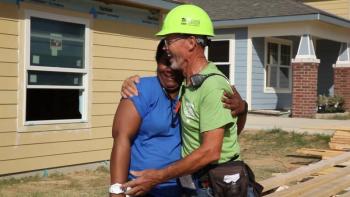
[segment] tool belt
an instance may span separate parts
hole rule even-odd
[[[236,156],[227,162],[222,164],[210,164],[193,175],[199,180],[201,187],[211,187],[213,191],[215,197],[245,197],[249,196],[256,197],[261,196],[263,188],[260,184],[255,181],[255,177],[253,172],[247,164],[242,161],[235,161],[240,156]]]

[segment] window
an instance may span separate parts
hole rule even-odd
[[[281,41],[278,39],[267,40],[266,45],[266,65],[265,69],[266,77],[265,91],[269,92],[290,92],[291,86],[291,65],[290,67],[292,52],[291,43],[287,41]]]
[[[233,78],[233,73],[235,73],[231,70],[232,66],[233,59],[230,55],[234,53],[230,49],[233,41],[229,40],[212,40],[208,48],[207,53],[208,60],[214,63],[223,74],[232,82],[234,81]],[[232,74],[229,73],[233,72],[232,73]]]
[[[27,32],[28,47],[27,51],[26,80],[25,122],[38,124],[43,123],[71,122],[86,120],[87,79],[87,55],[86,51],[87,37],[87,23],[76,18],[61,17],[56,15],[42,14],[37,14],[33,11],[28,13]]]

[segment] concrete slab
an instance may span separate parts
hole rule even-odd
[[[331,135],[337,130],[346,130],[350,131],[350,120],[337,120],[319,119],[297,118],[281,117],[260,115],[248,114],[247,121],[245,129],[249,130],[253,129],[254,130],[270,130],[275,128],[293,132],[313,134],[320,134]]]

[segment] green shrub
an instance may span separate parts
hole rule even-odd
[[[317,102],[318,107],[317,110],[318,113],[332,113],[343,112],[345,111],[343,106],[344,104],[344,98],[340,96],[334,95],[336,96],[331,96],[319,95]]]

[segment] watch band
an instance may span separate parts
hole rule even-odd
[[[116,194],[121,194],[125,192],[121,187],[123,185],[119,183],[116,183],[112,185],[109,187],[109,193]]]

